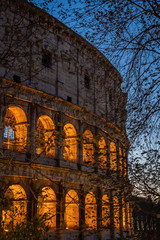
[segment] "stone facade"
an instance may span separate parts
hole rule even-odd
[[[10,196],[8,192],[12,192],[13,198],[20,192],[26,205],[25,209],[27,219],[31,220],[34,215],[47,211],[45,206],[56,215],[51,217],[49,224],[51,228],[47,238],[54,239],[55,235],[61,239],[114,239],[132,234],[132,226],[130,198],[130,186],[127,175],[127,155],[129,147],[129,142],[125,133],[126,112],[125,108],[127,99],[126,94],[122,92],[121,87],[122,78],[118,72],[100,52],[85,40],[56,19],[33,5],[23,1],[16,1],[8,0],[2,2],[0,15],[3,23],[1,30],[1,56],[0,71],[1,85],[0,90],[1,94],[0,99],[0,146],[1,150],[0,161],[1,196]],[[2,210],[2,228],[7,229],[5,221],[5,210]],[[44,189],[48,192],[42,201],[41,196]],[[104,218],[105,213],[110,214]],[[22,201],[20,197],[16,200]],[[17,217],[15,224],[19,221]]]

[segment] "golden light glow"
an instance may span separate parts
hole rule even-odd
[[[5,193],[4,197],[6,201],[7,205],[7,208],[2,210],[2,226],[4,230],[5,231],[7,232],[11,230],[18,224],[20,224],[26,220],[27,208],[27,197],[25,192],[23,188],[19,185],[11,185],[7,190]]]
[[[75,129],[73,125],[69,123],[67,123],[64,127],[65,138],[64,140],[63,155],[64,159],[74,162],[78,161],[77,160],[77,134]]]
[[[27,139],[27,120],[26,116],[24,112],[21,108],[15,106],[11,106],[7,109],[5,117],[4,140],[4,146],[8,149],[21,151],[25,148]]]
[[[85,201],[85,219],[86,229],[88,230],[97,229],[97,205],[95,195],[94,196],[93,192],[89,192],[86,196]]]
[[[122,150],[120,146],[119,149],[119,169],[122,174],[123,168],[123,161]]]
[[[44,187],[38,197],[38,203],[37,208],[39,216],[44,217],[45,217],[46,221],[45,222],[50,228],[50,230],[56,229],[56,196],[53,190],[49,187]]]
[[[73,229],[78,229],[79,227],[79,199],[77,194],[74,190],[70,190],[66,195],[65,200],[65,221],[66,229],[75,230]]]
[[[106,228],[109,227],[110,221],[110,206],[109,197],[105,194],[104,196],[103,194],[102,201],[102,226]]]
[[[106,143],[104,139],[104,137],[101,137],[99,141],[99,163],[101,168],[106,168],[106,159],[107,161],[106,154]]]
[[[113,198],[113,202],[114,216],[114,224],[116,229],[119,229],[119,201],[117,196],[114,196]]]
[[[122,199],[122,215],[123,219],[122,217],[123,221],[123,228],[126,228],[126,205],[123,197]]]
[[[128,201],[126,205],[127,211],[127,218],[128,222],[127,220],[128,224],[128,228],[130,229],[131,225],[131,221],[130,208],[130,203]]]
[[[92,131],[86,130],[83,135],[83,152],[84,162],[87,162],[89,164],[93,164],[94,162],[94,154],[93,139],[93,134],[90,132]]]
[[[124,153],[124,175],[127,175],[127,163],[125,151]]]
[[[117,157],[116,150],[116,146],[114,142],[111,142],[110,145],[110,166],[111,170],[116,171],[117,169]]]
[[[37,145],[36,150],[37,154],[42,154],[40,153],[50,156],[55,156],[55,140],[54,131],[55,127],[53,122],[51,118],[45,115],[41,115],[43,116],[40,116],[37,122]]]

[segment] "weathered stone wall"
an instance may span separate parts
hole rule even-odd
[[[82,205],[82,209],[80,213],[80,226],[84,224],[83,216],[85,209],[85,197],[88,192],[92,191],[96,195],[98,212],[101,213],[101,196],[107,192],[110,197],[110,208],[113,212],[112,196],[118,192],[122,193],[128,189],[127,183],[122,186],[127,179],[125,174],[125,170],[124,162],[126,162],[127,153],[129,145],[128,139],[119,129],[112,124],[107,123],[104,119],[73,104],[61,99],[37,90],[3,79],[0,86],[1,98],[0,104],[1,114],[1,150],[3,153],[0,158],[1,178],[2,189],[5,192],[8,187],[12,185],[19,185],[23,187],[27,195],[28,202],[28,217],[35,214],[37,210],[37,203],[30,191],[30,187],[36,196],[44,186],[50,186],[59,196],[59,188],[63,189],[62,198],[57,206],[63,206],[58,216],[57,229],[58,236],[62,236],[62,239],[83,239],[80,231],[84,232],[83,237],[86,239],[98,239],[100,234],[90,231],[89,232],[82,230],[74,232],[65,229],[64,208],[64,201],[67,191],[73,189],[78,193],[79,199],[83,198]],[[77,159],[74,163],[63,158],[63,143],[64,139],[57,135],[56,146],[56,153],[54,158],[43,154],[37,155],[35,150],[36,146],[35,140],[36,136],[36,127],[38,118],[44,115],[49,116],[53,121],[58,132],[62,132],[66,123],[70,123],[75,127],[78,137],[78,144]],[[26,151],[19,152],[6,149],[3,145],[4,127],[5,123],[4,121],[6,112],[9,106],[16,106],[22,108],[27,117],[27,138],[28,142]],[[95,140],[97,136],[103,136],[106,142],[106,167],[102,169],[99,164],[98,155],[98,146],[94,144],[94,165],[89,165],[83,161],[83,132],[88,129],[93,133]],[[110,152],[110,141],[116,142],[117,154],[117,158],[116,162],[118,170],[117,172],[111,171]],[[101,239],[111,239],[114,235],[114,229],[113,225],[109,230],[102,230],[100,226],[101,224],[101,216],[96,220],[101,233]],[[120,170],[120,162],[119,147],[123,148],[123,171]],[[56,233],[53,231],[48,239],[52,239]],[[117,237],[120,233],[117,229]],[[111,220],[113,223],[113,216]]]
[[[10,186],[21,186],[27,194],[27,217],[30,221],[37,212],[37,202],[38,195],[43,187],[47,186],[54,190],[57,199],[56,230],[49,233],[48,239],[58,238],[75,240],[82,239],[88,240],[95,239],[114,239],[114,236],[120,236],[131,233],[131,224],[128,223],[127,210],[125,210],[125,217],[126,225],[123,227],[122,199],[125,192],[127,202],[129,202],[129,186],[127,171],[127,155],[129,147],[129,142],[125,133],[126,113],[125,109],[127,97],[121,90],[121,76],[111,64],[101,53],[85,40],[47,13],[24,1],[16,1],[8,0],[2,2],[1,15],[2,25],[0,37],[1,39],[0,86],[0,188],[3,195]],[[14,107],[22,110],[27,120],[14,124],[24,125],[27,129],[27,140],[24,150],[6,148],[4,132],[7,125],[5,118],[8,109]],[[42,116],[47,116],[52,120],[55,127],[55,156],[36,153],[37,120]],[[65,225],[65,197],[67,193],[71,189],[77,192],[79,200],[79,230],[69,231]],[[85,198],[88,192],[93,192],[96,198],[97,218],[97,230],[86,230],[85,221]],[[69,123],[74,127],[76,134],[77,153],[74,161],[65,159],[64,154],[64,126]],[[93,164],[85,163],[83,135],[87,129],[93,134]],[[110,215],[110,228],[106,229],[101,227],[102,217],[102,196],[107,193],[109,197]],[[119,230],[114,228],[113,197],[118,193],[119,197]],[[100,166],[98,139],[104,137],[105,145],[105,167]],[[116,145],[116,171],[112,169],[111,154],[111,141]]]
[[[125,112],[126,94],[122,93],[121,86],[122,78],[118,72],[104,56],[104,55],[85,40],[56,19],[45,12],[25,2],[19,3],[15,1],[3,1],[1,13],[3,25],[1,32],[2,51],[1,76],[5,77],[12,80],[14,75],[20,76],[22,84],[29,86],[69,101],[79,106],[84,107],[111,122],[115,124],[125,132],[126,110]],[[42,62],[45,54],[50,54],[50,63],[47,68]],[[85,76],[88,76],[89,79],[88,88],[85,84]]]

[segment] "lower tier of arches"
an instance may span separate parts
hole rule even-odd
[[[31,221],[34,216],[45,219],[45,224],[49,226],[49,235],[61,234],[65,236],[71,235],[78,236],[73,238],[76,239],[90,239],[86,234],[98,236],[97,234],[101,235],[100,239],[114,239],[114,237],[123,236],[131,233],[132,228],[131,209],[131,205],[127,195],[126,197],[122,191],[106,190],[101,191],[98,187],[89,187],[82,186],[78,187],[70,186],[65,186],[60,182],[56,182],[52,184],[49,183],[45,185],[45,183],[37,180],[31,180],[29,185],[27,183],[19,181],[5,187],[3,195],[3,199],[5,203],[5,207],[2,206],[1,211],[1,227],[4,232],[12,231],[16,225],[20,225],[27,220]],[[65,237],[61,238],[65,240]]]

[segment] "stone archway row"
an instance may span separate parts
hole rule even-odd
[[[122,224],[124,229],[129,228],[131,223],[130,220],[131,219],[129,202],[125,202],[123,197],[120,199],[116,194],[110,199],[109,195],[105,193],[102,197],[98,198],[93,191],[87,192],[84,197],[83,205],[80,200],[79,193],[75,189],[71,189],[65,192],[63,201],[64,203],[64,213],[59,213],[64,216],[63,222],[64,221],[63,227],[67,230],[80,230],[80,218],[82,218],[81,213],[84,212],[84,217],[83,228],[86,230],[97,230],[97,223],[99,220],[102,229],[110,229],[113,222],[114,228],[118,230],[120,229],[120,223],[122,218]],[[4,199],[10,204],[2,210],[1,226],[4,231],[11,231],[17,224],[19,225],[27,219],[27,195],[23,187],[19,184],[15,184],[8,187],[4,195]],[[37,215],[41,218],[45,219],[45,224],[49,226],[51,232],[56,230],[57,206],[59,205],[55,191],[50,187],[46,186],[41,189],[36,200],[37,204]],[[98,205],[101,205],[101,218],[98,219]]]
[[[116,171],[118,170],[126,175],[127,173],[127,168],[125,152],[122,146],[117,147],[115,142],[110,141],[109,150],[104,137],[100,136],[95,138],[90,130],[85,130],[82,135],[82,139],[79,138],[76,130],[73,124],[67,122],[64,126],[60,137],[53,120],[49,116],[45,115],[41,115],[38,119],[36,125],[35,143],[36,153],[40,155],[46,155],[51,157],[55,157],[55,152],[57,145],[57,138],[63,139],[62,145],[63,147],[63,159],[73,162],[77,162],[79,152],[78,148],[79,146],[79,142],[82,141],[82,162],[93,165],[95,160],[95,153],[97,150],[97,160],[98,164],[102,169],[107,167],[107,162],[109,159],[109,166],[112,171]],[[11,150],[24,151],[27,147],[27,130],[28,124],[26,115],[23,109],[17,106],[9,106],[6,112],[4,121],[5,125],[4,127],[3,142],[4,147]]]

